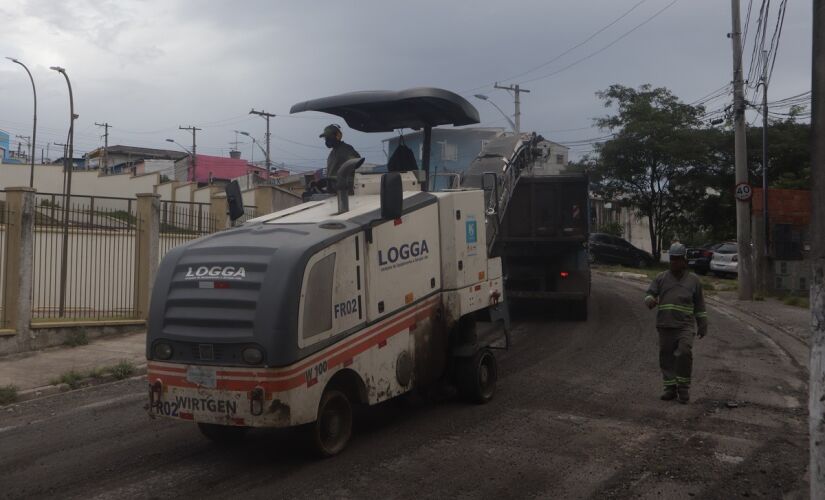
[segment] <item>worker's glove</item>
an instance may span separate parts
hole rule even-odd
[[[645,302],[646,306],[650,309],[652,309],[658,305],[658,302],[656,298],[649,296],[645,298]]]
[[[707,333],[707,326],[702,326],[698,328],[697,335],[700,339],[705,337]]]

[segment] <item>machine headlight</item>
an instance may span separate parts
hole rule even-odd
[[[164,342],[159,342],[154,347],[154,354],[156,358],[163,360],[167,360],[171,358],[173,354],[173,350],[171,345]]]
[[[242,354],[242,358],[245,363],[253,365],[256,365],[261,363],[263,359],[263,353],[259,348],[255,347],[248,347],[243,349]]]

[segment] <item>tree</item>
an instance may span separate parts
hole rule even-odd
[[[638,214],[647,217],[652,251],[657,261],[660,257],[664,237],[686,221],[687,215],[685,207],[707,196],[706,187],[698,181],[713,157],[702,138],[699,118],[705,110],[701,107],[682,104],[667,88],[653,88],[648,83],[636,89],[616,84],[597,94],[607,108],[615,107],[616,113],[596,120],[598,127],[612,132],[612,138],[596,147],[600,157],[595,167],[599,183],[598,190],[607,198],[622,199],[635,206]]]

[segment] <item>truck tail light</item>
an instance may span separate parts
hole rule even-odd
[[[569,276],[569,272],[563,271],[561,272],[560,273],[560,277],[564,279],[568,278]]]

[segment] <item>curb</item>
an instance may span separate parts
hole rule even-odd
[[[101,377],[94,378],[90,377],[85,378],[78,382],[80,386],[73,389],[66,383],[48,385],[30,389],[23,390],[18,393],[16,400],[8,404],[11,405],[40,398],[81,389],[94,385],[94,386],[106,384],[145,375],[147,371],[147,365],[143,364],[135,367],[134,371],[130,376],[123,379],[117,379],[111,373]]]

